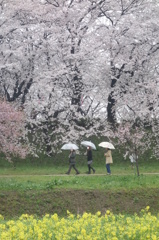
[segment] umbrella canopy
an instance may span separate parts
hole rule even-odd
[[[90,147],[95,150],[96,150],[96,148],[95,144],[89,141],[82,141],[81,144],[82,145],[86,147]]]
[[[61,149],[64,150],[73,150],[71,149],[75,150],[79,149],[77,145],[70,142],[65,144],[64,144]]]
[[[114,145],[109,142],[101,142],[99,145],[99,146],[104,148],[115,149],[115,147],[113,146]]]

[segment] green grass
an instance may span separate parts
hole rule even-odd
[[[103,156],[103,152],[95,151],[93,165],[96,170],[96,174],[86,175],[87,163],[86,156],[82,155],[76,155],[77,164],[76,165],[81,174],[76,176],[73,168],[69,176],[64,173],[68,170],[68,152],[57,155],[50,158],[46,157],[36,158],[28,158],[24,160],[16,159],[16,167],[9,163],[3,158],[0,158],[0,213],[9,219],[19,216],[24,213],[34,214],[41,216],[46,213],[57,213],[61,216],[65,216],[68,209],[71,213],[82,213],[85,211],[93,213],[100,211],[104,214],[105,210],[109,209],[116,213],[132,214],[137,212],[149,205],[153,213],[158,213],[159,205],[159,161],[156,159],[148,159],[140,158],[139,165],[140,176],[138,177],[136,173],[136,168],[132,168],[129,160],[124,160],[121,155],[114,151],[113,156],[114,163],[111,166],[112,176],[106,175],[105,160]]]
[[[51,176],[31,176],[24,175],[17,177],[4,177],[0,179],[0,191],[7,190],[14,190],[21,191],[30,190],[63,189],[82,189],[86,190],[91,189],[106,190],[104,189],[111,190],[126,190],[130,189],[151,188],[157,188],[159,185],[159,175],[142,175],[138,177],[131,175],[119,176],[121,175],[108,176],[102,175],[104,176],[94,176],[96,175],[88,176]]]
[[[100,160],[96,157],[102,152],[97,152],[94,158],[93,166],[96,170],[95,175],[87,175],[87,165],[86,156],[81,155],[77,155],[76,160],[76,165],[79,170],[81,174],[75,177],[75,172],[73,168],[69,176],[65,175],[69,165],[68,163],[68,159],[66,159],[68,152],[64,152],[65,155],[60,154],[50,158],[45,157],[44,159],[30,158],[23,160],[17,160],[15,169],[12,164],[8,163],[3,159],[1,159],[0,164],[0,190],[6,189],[10,190],[17,189],[15,190],[36,189],[34,190],[41,189],[57,188],[78,189],[119,189],[117,188],[126,189],[131,189],[145,187],[159,187],[159,162],[156,160],[143,161],[145,160],[139,161],[139,167],[140,175],[138,178],[136,172],[136,167],[132,168],[129,160],[118,159],[114,153],[114,162],[111,166],[112,176],[106,176],[105,159]]]
[[[30,163],[18,162],[18,163],[14,169],[12,165],[4,166],[5,165],[0,166],[0,175],[22,175],[26,174],[33,175],[45,175],[64,174],[68,169],[68,165],[69,167],[68,161],[65,161],[60,164],[61,163],[55,163],[52,161],[47,164],[39,163],[40,164],[35,164],[35,162]],[[127,175],[135,175],[136,173],[136,167],[132,168],[130,162],[128,161],[119,161],[121,162],[114,161],[114,162],[111,166],[111,170],[113,175],[117,175],[115,174],[122,175],[120,174]],[[159,173],[159,161],[153,161],[151,162],[139,162],[139,168],[140,174],[149,173]],[[102,162],[93,161],[93,166],[96,170],[97,175],[98,174],[106,174],[105,160],[101,161]],[[88,169],[87,168],[87,161],[83,162],[78,160],[77,159],[76,166],[82,174],[86,173]],[[75,174],[73,168],[71,174]]]

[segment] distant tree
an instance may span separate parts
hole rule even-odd
[[[138,120],[135,121],[131,121],[123,122],[119,124],[116,125],[116,127],[115,131],[112,132],[111,131],[109,136],[111,140],[115,142],[115,146],[117,147],[119,145],[125,149],[125,153],[127,156],[127,153],[130,157],[133,153],[135,162],[137,173],[138,177],[140,175],[139,170],[139,164],[140,156],[147,150],[151,148],[151,140],[149,137],[149,133],[146,129],[142,122]]]

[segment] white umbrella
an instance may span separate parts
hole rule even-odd
[[[64,144],[61,149],[64,150],[73,150],[71,149],[75,150],[79,149],[77,145],[70,142],[65,144]]]
[[[99,146],[104,148],[115,149],[115,147],[113,146],[114,145],[109,142],[101,142],[99,145]]]
[[[86,147],[90,147],[95,150],[96,150],[96,148],[95,144],[89,141],[82,141],[81,144],[82,145]]]

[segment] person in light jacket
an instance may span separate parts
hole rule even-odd
[[[76,174],[79,174],[79,172],[76,167],[75,164],[76,164],[75,157],[76,155],[75,150],[72,149],[70,152],[69,157],[69,168],[67,172],[65,173],[69,175],[71,171],[71,170],[73,167],[76,172]]]
[[[106,158],[106,164],[107,174],[111,175],[109,174],[111,174],[110,165],[111,163],[112,165],[113,161],[111,151],[109,148],[106,148],[106,151],[104,155]]]

